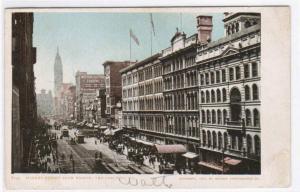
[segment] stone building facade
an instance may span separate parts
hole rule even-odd
[[[126,130],[129,132],[137,134],[136,136],[144,140],[150,141],[154,143],[165,143],[164,135],[163,116],[163,98],[162,67],[161,63],[158,58],[159,58],[161,54],[156,54],[142,61],[136,63],[122,70],[121,69],[122,77],[122,107],[123,124]]]
[[[196,152],[199,144],[199,125],[198,100],[198,82],[196,62],[195,61],[198,41],[197,34],[188,37],[182,32],[177,32],[171,40],[171,47],[167,48],[162,51],[162,57],[160,57],[163,69],[163,82],[164,86],[163,90],[164,106],[164,118],[165,124],[166,144],[184,144],[191,152]]]
[[[239,172],[256,173],[260,173],[260,106],[261,102],[260,97],[260,68],[261,62],[260,37],[260,15],[253,13],[226,13],[224,20],[224,31],[225,37],[215,41],[199,45],[197,53],[196,62],[199,67],[199,103],[201,139],[200,157],[203,162],[212,164],[219,168],[224,162],[224,158],[237,160],[240,163]],[[229,162],[228,166],[232,166]]]
[[[182,32],[177,31],[171,41],[171,47],[162,50],[162,54],[150,57],[122,70],[123,118],[124,126],[127,131],[138,133],[140,139],[159,144],[184,144],[188,151],[199,154],[198,166],[201,173],[251,173],[256,174],[260,173],[260,134],[261,130],[260,125],[260,78],[261,55],[260,42],[260,14],[254,13],[225,13],[224,22],[224,37],[216,40],[212,40],[212,16],[197,16],[197,34],[188,37]],[[159,75],[155,76],[155,69],[159,69]],[[159,82],[162,86],[155,87],[155,82]]]
[[[12,17],[12,85],[13,89],[12,94],[12,154],[11,158],[12,162],[11,173],[24,172],[29,171],[26,169],[29,165],[30,157],[30,148],[33,135],[37,120],[37,110],[35,88],[34,64],[36,63],[36,48],[32,45],[33,24],[34,18],[32,13],[13,13]]]

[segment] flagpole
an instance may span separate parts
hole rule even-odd
[[[151,41],[150,46],[151,44],[151,57],[152,55],[152,30],[150,26],[150,31]]]
[[[130,45],[130,58],[129,62],[131,62],[131,37],[129,32]]]

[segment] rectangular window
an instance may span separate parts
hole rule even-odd
[[[250,65],[246,64],[244,66],[244,78],[249,78],[249,66]]]
[[[216,71],[216,83],[220,83],[220,72],[218,71]]]
[[[258,76],[258,70],[257,63],[252,63],[252,77],[254,77]]]
[[[211,84],[214,84],[215,83],[215,79],[214,72],[212,72],[210,73],[211,79]]]
[[[226,70],[224,68],[222,71],[222,82],[226,82]]]
[[[230,81],[234,80],[234,72],[233,68],[229,68],[229,71]]]

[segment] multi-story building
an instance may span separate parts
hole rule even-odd
[[[32,13],[13,13],[12,16],[12,85],[12,154],[11,158],[12,162],[11,170],[13,173],[20,172],[26,172],[30,161],[30,148],[33,135],[33,130],[36,126],[37,118],[37,112],[35,88],[34,63],[36,63],[36,48],[32,45],[33,23],[34,18]]]
[[[224,31],[225,37],[208,43],[203,43],[198,47],[196,61],[199,68],[199,89],[200,97],[199,101],[201,140],[201,150],[200,152],[201,160],[200,164],[203,168],[203,172],[217,172],[225,169],[220,169],[224,163],[230,168],[234,169],[233,165],[240,167],[234,172],[247,173],[259,173],[260,171],[260,99],[260,67],[261,63],[260,44],[260,14],[252,13],[226,13],[224,20]],[[201,23],[206,18],[200,17],[197,21]],[[212,167],[216,170],[211,169]]]
[[[37,99],[37,114],[43,117],[48,117],[53,115],[53,99],[51,90],[47,91],[49,92],[47,94],[45,89],[42,89],[40,93],[36,95]]]
[[[162,68],[161,63],[158,58],[159,58],[161,54],[155,54],[153,56],[129,66],[121,71],[122,77],[122,105],[123,125],[128,132],[134,132],[138,131],[138,135],[141,139],[150,141],[154,143],[165,143],[164,133],[163,118],[163,97]]]
[[[166,144],[184,144],[190,152],[197,152],[197,148],[200,144],[199,129],[198,95],[198,81],[197,68],[195,60],[197,52],[197,45],[198,41],[197,34],[188,37],[182,32],[177,32],[171,40],[171,47],[163,50],[160,58],[163,68],[163,79],[164,87],[163,91],[164,103],[164,116],[165,124]]]
[[[118,111],[116,103],[121,103],[122,95],[121,79],[121,75],[120,70],[130,65],[133,62],[127,61],[107,61],[103,63],[105,75],[105,79],[106,97],[106,113],[109,121],[111,121],[111,125],[115,123],[112,122],[115,121],[115,111]]]
[[[62,83],[61,86],[61,88],[59,92],[59,107],[59,111],[57,111],[57,115],[58,115],[63,119],[72,119],[73,117],[74,109],[75,95],[75,91],[76,87],[70,83]]]
[[[85,72],[77,72],[76,75],[76,118],[78,121],[87,120],[89,119],[89,108],[90,104],[94,102],[94,100],[97,96],[97,90],[102,89],[100,88],[105,88],[105,76],[101,74],[88,74]]]

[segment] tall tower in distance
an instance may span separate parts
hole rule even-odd
[[[57,52],[54,65],[54,95],[55,97],[59,97],[59,92],[61,88],[63,81],[63,70],[61,58],[59,54],[59,49],[57,46]]]

